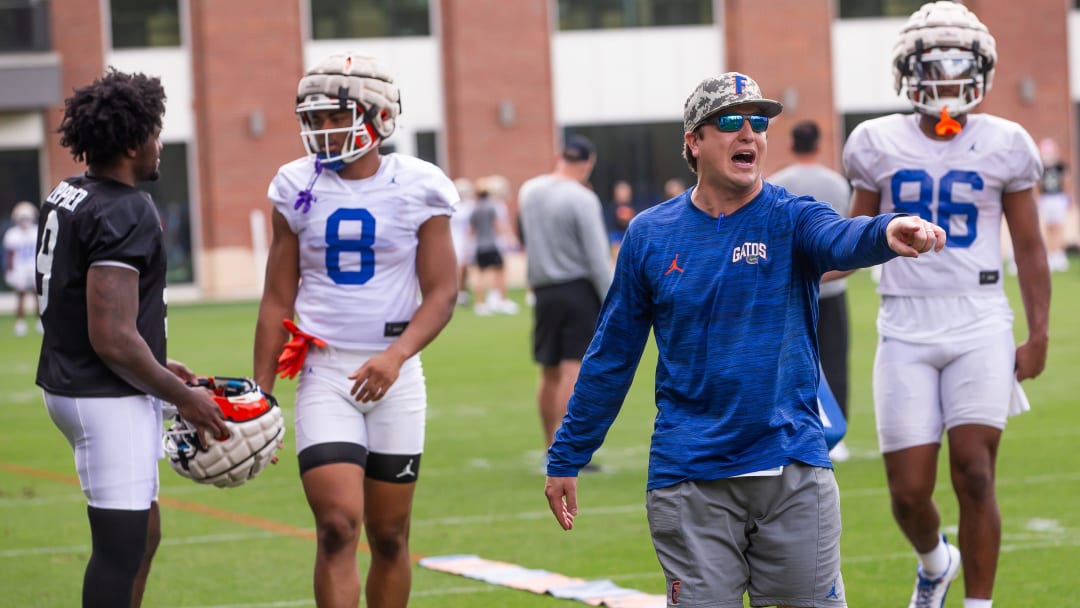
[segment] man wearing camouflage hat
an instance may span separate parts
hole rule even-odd
[[[894,214],[846,220],[826,205],[762,181],[770,119],[781,113],[781,104],[763,97],[757,84],[745,74],[731,72],[702,81],[684,104],[684,157],[699,179],[693,188],[638,215],[625,235],[614,278],[565,417],[550,452],[545,495],[562,528],[571,530],[577,512],[576,475],[600,445],[622,404],[651,329],[659,351],[655,382],[657,414],[650,453],[647,509],[653,543],[667,580],[668,605],[740,607],[747,593],[752,606],[842,607],[847,605],[840,570],[840,503],[816,399],[819,375],[816,328],[818,285],[824,271],[875,265],[899,255],[912,257],[945,246],[941,228],[915,217]]]

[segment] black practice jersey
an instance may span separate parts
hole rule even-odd
[[[137,329],[158,361],[164,365],[166,356],[166,262],[161,221],[150,196],[145,192],[110,179],[79,175],[60,182],[42,204],[38,235],[36,277],[44,333],[36,379],[37,384],[49,392],[65,396],[98,397],[127,396],[143,393],[112,372],[96,354],[89,341],[87,317],[87,273],[92,264],[112,264],[134,268],[139,274],[139,301]]]

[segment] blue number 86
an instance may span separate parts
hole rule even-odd
[[[983,179],[977,172],[953,170],[946,173],[939,181],[937,196],[937,219],[933,218],[934,189],[933,178],[923,169],[901,169],[894,174],[891,181],[891,191],[896,211],[916,215],[925,220],[937,223],[947,234],[947,246],[962,248],[970,247],[976,238],[978,210],[974,202],[956,202],[952,200],[953,186],[957,184],[969,184],[972,190],[982,190],[984,185]],[[963,216],[965,220],[966,233],[961,235],[950,235],[950,221],[953,216]],[[914,183],[918,185],[918,198],[914,200],[901,200],[901,186],[906,183]]]
[[[328,275],[336,284],[362,285],[373,277],[375,269],[375,253],[373,247],[375,240],[375,217],[365,209],[343,209],[335,210],[327,219],[325,237],[327,245],[325,260]],[[342,221],[358,221],[362,224],[359,238],[340,238],[340,225]],[[358,270],[341,270],[341,252],[355,252],[360,254],[360,266]]]

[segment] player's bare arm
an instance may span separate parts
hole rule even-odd
[[[855,188],[852,195],[850,213],[851,217],[866,216],[872,217],[878,215],[880,211],[880,206],[881,196],[879,192]]]
[[[1037,377],[1044,369],[1047,358],[1049,310],[1051,294],[1051,282],[1045,245],[1041,235],[1035,191],[1030,189],[1019,192],[1004,193],[1002,197],[1003,211],[1010,230],[1022,299],[1024,305],[1029,337],[1016,348],[1016,375],[1019,380]]]
[[[549,507],[558,522],[563,529],[568,531],[573,528],[574,520],[578,512],[576,487],[577,477],[554,477],[548,476],[545,485],[544,493],[548,500]]]
[[[146,342],[138,332],[136,322],[138,311],[138,273],[131,268],[103,265],[90,267],[87,276],[87,318],[89,339],[95,351],[111,370],[135,388],[176,405],[182,416],[203,431],[216,436],[229,435],[220,410],[206,391],[200,388],[189,387],[170,369],[158,363]]]
[[[409,358],[419,352],[437,336],[450,320],[456,303],[457,293],[457,263],[450,230],[449,216],[434,216],[421,225],[419,231],[416,262],[416,270],[422,297],[422,302],[403,333],[384,351],[368,360],[364,365],[348,377],[354,381],[352,392],[357,401],[366,402],[380,399],[396,380],[402,364]]]
[[[259,308],[254,344],[253,378],[266,392],[273,392],[278,357],[290,334],[282,326],[282,319],[292,319],[299,282],[299,242],[281,213],[274,209],[272,216],[272,240],[268,255],[263,292]]]
[[[166,367],[175,375],[188,384],[193,384],[197,381],[198,377],[190,368],[183,363],[169,358],[166,362]]]

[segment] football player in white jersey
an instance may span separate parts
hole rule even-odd
[[[960,3],[943,1],[924,4],[906,22],[893,51],[895,81],[916,108],[914,115],[891,115],[859,124],[844,148],[844,167],[854,186],[852,215],[906,212],[936,223],[947,230],[947,246],[940,255],[890,261],[884,265],[880,284],[879,339],[873,378],[876,421],[896,520],[918,554],[917,582],[909,606],[940,608],[950,582],[964,569],[965,608],[989,608],[1000,548],[1000,517],[994,487],[996,456],[1017,381],[1036,377],[1043,371],[1047,357],[1050,278],[1038,220],[1035,189],[1041,168],[1034,142],[1020,125],[991,115],[971,113],[990,88],[996,59],[995,40],[975,15]],[[940,534],[941,518],[933,498],[942,432],[948,433],[951,477],[959,505],[959,550]],[[1009,224],[1026,315],[1027,339],[1016,347],[1012,335],[1013,315],[1004,291],[1000,239],[1003,216]]]
[[[3,245],[5,252],[5,283],[15,292],[15,336],[24,336],[27,332],[27,317],[34,319],[37,315],[37,303],[35,283],[36,246],[38,209],[36,205],[27,201],[21,201],[14,206],[11,216],[13,225],[3,234]],[[39,319],[36,324],[39,331],[44,331]],[[25,304],[26,299],[30,301],[31,308]]]
[[[276,372],[287,378],[299,373],[296,401],[295,432],[302,484],[316,521],[318,539],[314,575],[315,600],[318,606],[357,606],[362,590],[355,556],[363,526],[372,558],[365,593],[368,607],[406,606],[411,580],[408,540],[413,499],[424,441],[426,389],[419,353],[450,321],[457,295],[457,267],[449,220],[458,197],[454,184],[435,165],[400,154],[381,155],[377,147],[393,132],[400,107],[398,89],[389,73],[371,56],[347,52],[323,59],[299,81],[296,110],[308,155],[281,167],[269,187],[273,233],[255,338],[254,377],[261,386],[271,391]],[[281,328],[284,318],[293,338]]]

